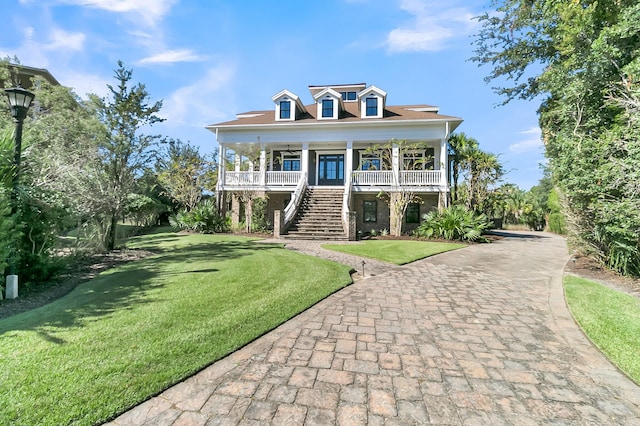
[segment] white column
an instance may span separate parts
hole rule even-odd
[[[224,187],[226,168],[226,149],[223,144],[219,143],[218,162],[218,179],[216,187],[216,193],[215,195],[218,212],[223,212],[223,207]]]
[[[259,161],[260,177],[260,185],[265,187],[266,183],[266,149],[264,144],[260,144],[260,157]]]
[[[235,167],[235,171],[238,172],[240,171],[241,161],[241,156],[237,153],[235,153],[234,163]]]
[[[301,162],[301,170],[303,173],[307,173],[307,184],[309,181],[309,176],[312,172],[308,170],[309,166],[309,147],[308,143],[303,143],[302,145]]]
[[[218,181],[219,185],[224,182],[224,177],[226,165],[225,156],[226,158],[226,148],[221,144],[219,145],[218,162]]]
[[[447,142],[447,138],[443,138],[440,142],[440,153],[439,157],[441,176],[441,185],[445,188],[445,192],[448,185],[447,179],[448,157]]]
[[[399,174],[400,168],[400,161],[399,148],[398,144],[394,143],[392,147],[392,167],[394,183],[395,185],[399,185],[400,180],[399,178],[400,172]]]
[[[345,177],[345,187],[349,186],[351,185],[353,166],[353,141],[348,141],[346,145],[345,166],[345,171],[344,169]]]

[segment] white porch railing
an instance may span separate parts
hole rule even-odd
[[[226,171],[225,174],[224,184],[230,186],[256,186],[260,185],[261,178],[261,173],[253,171]]]
[[[389,186],[393,185],[394,181],[392,171],[353,171],[352,176],[352,181],[353,185],[358,186]]]
[[[442,174],[440,170],[431,170],[425,171],[420,170],[416,171],[400,171],[400,185],[413,186],[420,186],[441,185],[441,178]]]
[[[298,184],[303,173],[299,171],[267,171],[266,177],[266,181],[267,185],[293,186]]]
[[[399,185],[414,186],[423,186],[442,185],[441,178],[442,174],[440,170],[431,170],[425,171],[420,170],[416,171],[399,171]],[[393,172],[388,170],[381,171],[354,171],[352,177],[352,183],[356,186],[394,186],[394,181]]]
[[[257,171],[227,171],[225,174],[224,184],[230,186],[260,186],[264,184],[261,180],[261,172]],[[266,171],[266,186],[293,186],[297,185],[303,173],[299,171]]]
[[[351,184],[347,184],[344,191],[343,195],[342,216],[343,225],[344,229],[349,229],[349,211],[350,213],[349,207],[351,203]]]
[[[289,225],[293,219],[301,202],[302,198],[307,186],[307,180],[306,173],[300,173],[300,178],[298,182],[295,190],[291,196],[291,200],[285,208],[284,213],[284,229],[287,229]]]
[[[399,185],[414,186],[435,186],[442,185],[442,170],[428,170],[426,171],[418,170],[416,171],[399,171]],[[393,172],[389,170],[384,170],[380,171],[353,171],[351,181],[354,186],[391,186],[395,185]],[[227,171],[225,174],[224,184],[228,186],[264,186],[265,182],[261,180],[261,173],[254,171]],[[299,184],[301,178],[305,173],[298,171],[266,171],[266,186],[295,186]]]

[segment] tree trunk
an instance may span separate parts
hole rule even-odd
[[[109,230],[107,235],[106,248],[108,251],[112,251],[115,249],[116,239],[116,234],[117,220],[118,218],[116,214],[111,215],[111,222]]]

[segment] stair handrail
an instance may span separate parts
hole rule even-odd
[[[349,207],[351,203],[352,183],[351,178],[346,185],[343,196],[342,215],[343,229],[347,230],[347,235],[349,235],[349,214],[350,210]]]
[[[293,193],[292,192],[291,200],[285,208],[284,213],[284,229],[287,229],[290,224],[294,218],[307,187],[307,176],[306,172],[302,173],[299,181]]]

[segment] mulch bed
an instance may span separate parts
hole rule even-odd
[[[625,277],[605,268],[592,258],[576,255],[568,262],[564,272],[576,275],[607,286],[614,289],[634,296],[640,299],[640,278]]]
[[[79,257],[69,264],[62,273],[53,280],[35,287],[19,287],[19,298],[10,300],[4,299],[0,301],[0,319],[43,306],[67,294],[77,286],[93,278],[100,273],[106,270],[134,260],[142,259],[155,253],[144,250],[132,250],[118,250],[108,253]]]

